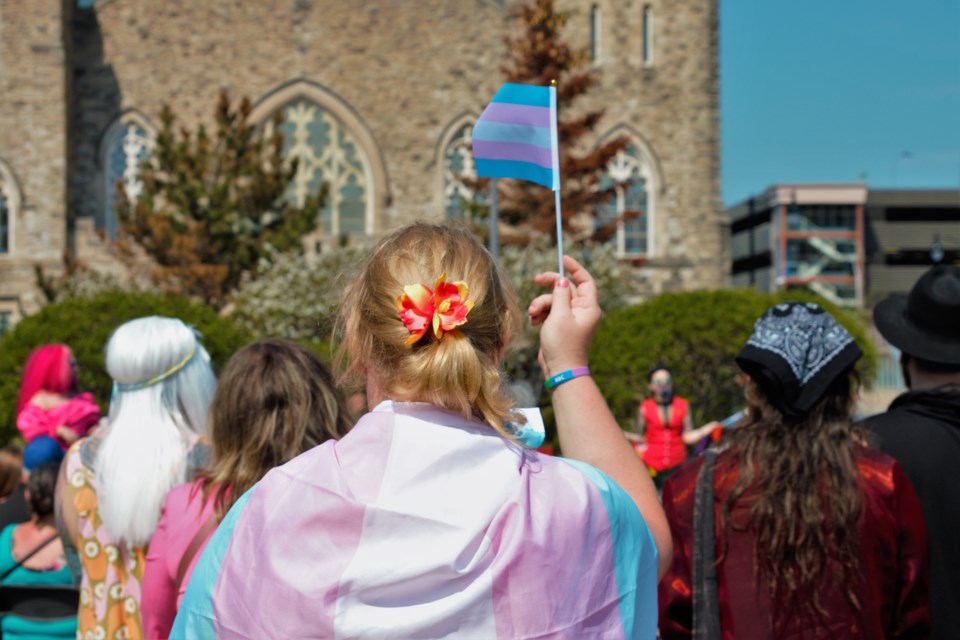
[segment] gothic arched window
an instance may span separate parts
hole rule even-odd
[[[650,253],[651,205],[648,188],[649,175],[635,146],[631,144],[617,153],[607,166],[606,170],[600,182],[600,189],[614,188],[614,196],[600,208],[602,214],[598,224],[608,223],[619,218],[616,235],[610,240],[616,244],[618,255],[625,256],[646,255]]]
[[[446,145],[443,156],[443,205],[446,218],[450,220],[460,220],[468,217],[465,204],[471,202],[482,201],[482,197],[476,192],[471,181],[476,180],[477,176],[472,153],[472,145],[471,134],[473,123],[466,123],[455,130]]]
[[[19,204],[19,192],[11,171],[1,159],[0,162],[0,255],[12,253],[13,247],[13,229]]]
[[[9,242],[10,232],[9,221],[11,216],[11,212],[9,207],[7,198],[2,184],[0,184],[0,254],[5,254],[9,252]]]
[[[353,136],[341,120],[328,110],[304,97],[299,97],[281,106],[283,119],[280,129],[284,137],[284,158],[298,160],[297,172],[286,194],[294,204],[302,205],[309,195],[318,193],[323,183],[328,186],[327,197],[320,215],[319,223],[324,237],[337,237],[347,234],[369,234],[367,215],[370,188],[366,158]],[[271,120],[266,126],[269,130],[273,125]]]
[[[143,163],[151,157],[153,146],[153,137],[146,124],[132,114],[128,114],[115,123],[108,131],[103,144],[104,206],[101,223],[109,238],[115,238],[119,226],[116,214],[117,196],[117,189],[122,187],[129,202],[134,202],[142,192],[141,168]]]

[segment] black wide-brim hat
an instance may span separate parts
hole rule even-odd
[[[960,366],[960,267],[953,265],[938,265],[926,272],[917,282],[908,295],[895,294],[875,305],[873,314],[875,326],[887,341],[905,353],[935,363]]]

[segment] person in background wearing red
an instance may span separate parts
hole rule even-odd
[[[711,422],[699,428],[695,428],[688,401],[675,395],[671,371],[665,365],[657,365],[649,373],[648,386],[653,395],[642,402],[639,408],[637,434],[625,434],[648,468],[659,490],[667,478],[687,460],[687,446],[692,446],[709,435],[720,425],[716,422]]]
[[[88,432],[99,421],[101,413],[91,393],[79,393],[76,374],[77,365],[70,348],[63,344],[51,344],[39,347],[30,354],[25,364],[17,406],[17,427],[28,444],[39,438],[49,438],[55,440],[64,450]]]

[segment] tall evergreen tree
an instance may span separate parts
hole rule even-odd
[[[573,50],[561,37],[561,32],[571,16],[556,10],[554,0],[535,0],[532,4],[526,3],[514,10],[523,31],[515,37],[506,37],[509,59],[501,69],[507,82],[545,86],[557,81],[558,132],[563,228],[579,238],[606,239],[616,230],[616,222],[585,229],[570,222],[585,213],[594,220],[600,217],[599,206],[609,201],[613,194],[612,188],[600,189],[600,179],[606,166],[619,150],[627,147],[627,139],[620,137],[610,140],[585,153],[576,153],[585,136],[593,131],[603,116],[602,110],[578,113],[572,108],[577,98],[589,92],[599,81],[595,70],[590,67],[588,49]],[[508,180],[499,182],[502,195],[500,213],[502,219],[509,224],[555,235],[554,195],[542,186],[523,181]]]
[[[143,191],[134,203],[129,201],[119,184],[117,212],[125,237],[137,242],[154,261],[153,277],[165,290],[190,296],[221,307],[246,273],[255,276],[260,259],[274,250],[284,251],[299,248],[301,237],[315,227],[325,192],[312,197],[302,206],[295,205],[284,195],[297,170],[297,163],[283,160],[282,115],[276,113],[272,133],[249,122],[252,105],[246,97],[234,108],[226,92],[221,92],[215,110],[215,131],[212,137],[202,124],[194,133],[185,128],[175,129],[176,115],[167,104],[161,114],[162,126],[154,147],[152,160],[143,165]]]

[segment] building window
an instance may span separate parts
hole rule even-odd
[[[9,253],[9,241],[10,229],[9,224],[10,214],[10,210],[4,188],[5,185],[0,184],[0,254],[4,254]]]
[[[649,66],[653,64],[653,13],[651,5],[644,5],[642,11],[642,61],[645,66]]]
[[[309,195],[318,193],[324,183],[329,189],[317,224],[324,238],[337,238],[347,235],[368,233],[367,209],[370,185],[366,159],[351,133],[335,115],[311,100],[301,97],[289,102],[282,107],[283,120],[280,129],[284,137],[283,157],[298,160],[297,172],[287,191],[287,197],[298,205],[303,205]],[[268,131],[273,127],[272,120],[266,124]]]
[[[856,229],[856,205],[797,205],[793,204],[788,208],[787,223],[789,230],[804,231],[852,231]]]
[[[451,220],[460,220],[469,219],[469,203],[485,201],[476,192],[474,182],[477,176],[472,155],[471,138],[472,122],[460,127],[454,134],[447,145],[443,158],[443,204],[446,217]]]
[[[601,52],[601,15],[599,5],[593,4],[590,10],[590,53],[591,61],[596,63],[600,62]]]
[[[0,311],[0,336],[6,333],[11,328],[12,324],[12,313],[8,311]]]
[[[876,375],[873,385],[873,389],[903,389],[905,385],[902,374],[902,368],[900,364],[899,359],[889,352],[881,352],[877,358],[877,366]]]
[[[0,255],[11,254],[14,250],[17,217],[21,200],[20,194],[14,174],[8,165],[0,158]]]
[[[618,255],[626,257],[631,256],[647,255],[650,251],[649,235],[651,212],[648,199],[648,177],[636,148],[631,145],[619,151],[610,162],[600,182],[600,189],[614,188],[614,196],[605,204],[600,207],[601,215],[597,223],[600,227],[618,219],[616,234],[611,239],[616,245]]]
[[[144,186],[141,177],[143,163],[151,158],[154,140],[143,124],[131,119],[121,121],[106,138],[104,148],[105,165],[104,170],[104,205],[102,225],[109,238],[116,238],[119,225],[116,212],[118,189],[123,189],[128,202],[134,203],[141,194]]]

